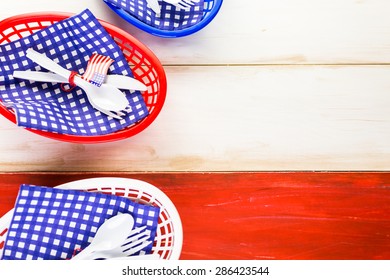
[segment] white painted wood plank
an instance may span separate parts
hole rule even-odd
[[[176,39],[168,39],[152,36],[132,26],[113,13],[102,1],[90,0],[81,1],[77,0],[58,1],[46,0],[16,0],[7,2],[7,9],[0,9],[0,18],[5,18],[17,14],[36,11],[63,11],[76,13],[88,7],[98,17],[108,21],[128,31],[152,49],[164,64],[309,64],[390,63],[390,18],[388,14],[390,7],[390,1],[384,0],[372,0],[368,1],[356,0],[255,0],[243,0],[237,1],[225,0],[220,12],[212,23],[200,32],[187,37]]]
[[[40,137],[11,125],[5,118],[0,118],[0,171],[195,171],[282,170],[389,170],[390,166],[390,68],[386,66],[337,67],[305,66],[231,67],[227,66],[187,67],[166,67],[169,84],[167,101],[160,116],[148,129],[133,138],[117,142],[97,145],[82,145],[62,143]]]
[[[220,14],[208,27],[195,35],[178,39],[163,39],[146,34],[122,21],[108,9],[102,1],[89,0],[81,1],[16,0],[7,3],[7,9],[0,9],[0,19],[22,13],[40,11],[57,11],[78,12],[87,7],[98,17],[118,25],[127,30],[151,48],[165,65],[188,65],[180,67],[166,67],[169,84],[168,100],[160,116],[152,126],[132,139],[100,145],[76,145],[45,139],[16,127],[0,116],[0,171],[227,171],[250,170],[390,170],[390,118],[389,114],[390,70],[387,66],[328,67],[324,66],[275,67],[269,64],[390,64],[390,18],[388,14],[390,2],[383,0],[362,1],[344,0],[323,0],[225,1]],[[264,67],[229,67],[228,64],[268,64]],[[199,67],[203,64],[217,64],[222,66]],[[249,4],[254,6],[247,11],[244,6]]]

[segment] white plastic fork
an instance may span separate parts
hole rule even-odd
[[[116,112],[104,110],[105,109],[100,109],[99,111],[104,114],[110,117],[120,120],[122,120],[122,117],[126,115],[126,113],[124,113],[121,111],[116,111]],[[124,108],[126,109],[122,111],[125,111],[129,108]]]
[[[200,2],[198,1],[200,0],[162,0],[167,3],[168,3],[177,7],[185,10],[189,10],[192,6]]]
[[[129,234],[129,236],[120,247],[108,250],[102,250],[84,253],[82,251],[76,255],[73,259],[82,260],[90,260],[103,258],[108,259],[106,258],[123,257],[133,255],[152,243],[152,241],[146,241],[150,238],[150,234],[147,230],[145,232],[146,226],[133,229]]]
[[[128,257],[140,251],[152,243],[152,241],[148,241],[146,240],[150,238],[150,235],[146,235],[146,236],[135,241],[131,243],[120,247],[113,250],[105,251],[97,251],[91,254],[89,258],[87,259],[108,259],[120,257]]]

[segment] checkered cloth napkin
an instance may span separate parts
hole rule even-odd
[[[26,185],[21,185],[15,206],[13,216],[3,250],[3,255],[2,259],[9,260],[43,259],[50,260],[71,258],[76,249],[86,247],[92,240],[97,230],[105,220],[120,213],[128,213],[132,215],[135,221],[135,227],[140,227],[146,225],[151,234],[150,240],[154,240],[158,222],[159,208],[132,202],[129,198],[99,193]],[[142,250],[149,254],[152,244]]]
[[[69,92],[64,92],[59,83],[48,83],[36,82],[13,78],[12,73],[17,70],[47,71],[25,57],[26,50],[32,48],[54,60],[64,67],[82,74],[85,72],[89,59],[94,52],[110,57],[114,60],[109,69],[108,74],[133,75],[119,47],[89,10],[85,10],[79,14],[56,23],[29,36],[0,46],[0,98],[3,104],[15,109],[18,126],[64,134],[87,136],[108,134],[125,128],[147,116],[148,112],[142,96],[138,91],[132,94],[128,91],[124,91],[130,103],[130,108],[122,120],[112,119],[93,108],[89,103],[86,95],[82,89],[78,87]]]
[[[161,12],[160,16],[157,16],[147,4],[146,0],[102,0],[124,10],[141,21],[153,27],[163,30],[179,30],[187,28],[201,21],[203,16],[204,0],[201,0],[187,11],[183,10],[163,1],[159,1]]]

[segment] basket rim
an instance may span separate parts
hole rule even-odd
[[[187,36],[199,31],[208,25],[215,17],[218,13],[222,5],[223,0],[212,0],[216,4],[212,8],[202,20],[198,23],[194,25],[184,29],[178,30],[163,30],[149,25],[131,15],[123,9],[105,1],[104,0],[105,4],[122,18],[128,22],[132,24],[138,28],[152,35],[161,37],[166,38],[177,38]],[[210,0],[206,0],[204,1],[210,2]]]
[[[101,135],[89,136],[83,136],[67,134],[62,134],[26,128],[25,129],[36,134],[59,141],[84,144],[89,144],[104,143],[126,139],[139,133],[153,123],[161,111],[166,99],[167,85],[167,80],[165,71],[160,61],[154,53],[148,47],[133,36],[120,28],[104,20],[98,19],[98,20],[110,35],[117,34],[125,38],[140,50],[148,59],[156,70],[158,78],[160,82],[159,87],[159,103],[148,116],[136,123],[128,127],[113,133]],[[30,21],[60,21],[75,15],[75,13],[61,12],[52,11],[54,12],[37,12],[21,14],[9,17],[0,21],[0,35],[2,31],[21,23],[25,23],[27,18]],[[7,109],[4,105],[0,103],[0,114],[2,115],[15,124],[16,124],[16,115]]]
[[[183,229],[180,216],[175,206],[166,194],[152,184],[136,179],[116,177],[96,177],[94,178],[82,179],[73,181],[55,186],[54,188],[73,190],[82,190],[95,189],[100,186],[108,187],[116,189],[116,188],[141,190],[149,194],[153,194],[163,205],[169,214],[174,228],[174,237],[175,243],[172,249],[169,260],[178,260],[181,253],[183,241]],[[14,208],[12,208],[0,218],[0,233],[7,229],[13,216]],[[3,248],[0,248],[0,257],[2,256]]]

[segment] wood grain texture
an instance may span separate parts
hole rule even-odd
[[[200,32],[191,36],[172,40],[151,36],[121,20],[101,1],[90,0],[82,1],[16,0],[8,2],[6,8],[0,10],[0,19],[23,13],[43,11],[59,11],[77,13],[88,7],[98,18],[108,21],[127,31],[149,47],[163,63],[168,77],[168,97],[162,113],[148,129],[133,138],[117,142],[97,145],[76,145],[45,139],[15,126],[0,116],[0,173],[0,217],[13,207],[19,186],[23,183],[52,186],[79,179],[106,176],[134,178],[146,181],[162,189],[172,200],[180,213],[184,229],[184,244],[181,259],[390,259],[390,101],[390,18],[388,14],[390,2],[385,0],[327,0],[225,1],[220,12],[212,23]],[[240,172],[275,170],[385,171],[381,172]]]
[[[281,170],[390,170],[390,78],[390,68],[386,66],[293,66],[242,67],[236,66],[176,66],[168,66],[166,70],[169,85],[167,100],[161,113],[153,124],[139,135],[123,141],[97,145],[78,145],[58,142],[38,136],[13,125],[6,119],[0,117],[0,170],[9,172],[16,171],[248,171]]]
[[[390,4],[387,0],[373,0],[369,1],[359,0],[318,0],[314,2],[309,0],[279,0],[275,1],[257,0],[224,1],[221,11],[210,25],[200,32],[188,37],[171,40],[152,36],[132,26],[113,13],[102,1],[88,0],[83,1],[75,0],[61,1],[39,0],[17,0],[7,3],[7,9],[0,10],[0,18],[5,18],[17,14],[35,11],[63,11],[77,13],[88,7],[97,17],[110,22],[128,31],[150,47],[165,64],[185,65],[192,64],[329,64],[342,64],[390,63],[390,19],[388,15]]]
[[[0,216],[13,207],[19,185],[23,183],[51,186],[85,178],[114,176],[143,180],[152,184],[164,191],[177,207],[182,221],[184,233],[184,241],[181,259],[318,259],[390,259],[390,172],[384,172],[286,172],[264,172],[238,173],[233,173],[28,173],[0,174]]]
[[[7,9],[0,10],[1,19],[17,14],[42,11],[62,11],[76,13],[88,7],[97,17],[110,22],[128,31],[154,51],[165,67],[168,77],[168,97],[162,112],[154,124],[141,134],[128,140],[100,145],[75,145],[44,139],[15,126],[0,116],[0,171],[8,172],[19,171],[253,171],[278,170],[390,170],[390,126],[389,97],[390,19],[387,15],[390,5],[387,0],[361,1],[320,0],[313,4],[310,0],[280,1],[224,1],[221,11],[210,25],[200,32],[191,36],[171,40],[152,36],[130,25],[119,18],[101,1],[88,0],[84,1],[15,0],[7,4]]]

